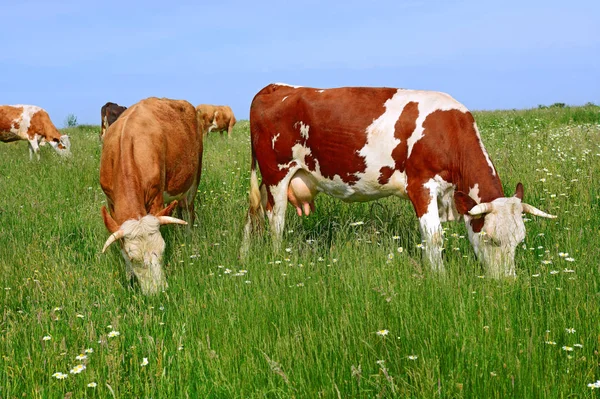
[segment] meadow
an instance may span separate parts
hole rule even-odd
[[[445,277],[435,274],[422,264],[418,223],[410,203],[393,197],[370,203],[348,204],[320,195],[313,215],[299,219],[289,207],[282,253],[272,253],[269,237],[255,238],[248,260],[241,264],[238,255],[248,202],[250,155],[248,121],[239,121],[230,140],[215,133],[205,140],[203,173],[196,205],[197,221],[191,229],[173,225],[162,227],[167,246],[164,260],[169,289],[153,297],[142,296],[139,288],[125,279],[125,264],[116,245],[102,255],[101,249],[108,235],[99,212],[106,200],[99,184],[99,126],[81,126],[63,130],[71,136],[73,157],[63,161],[47,146],[41,150],[41,162],[29,161],[26,142],[0,145],[0,398],[471,398],[593,398],[599,394],[594,384],[600,377],[600,107],[588,106],[474,113],[485,145],[499,173],[507,195],[512,195],[518,182],[524,183],[525,201],[559,217],[555,220],[526,217],[527,237],[516,253],[517,275],[516,280],[489,280],[474,257],[463,223],[445,224]]]

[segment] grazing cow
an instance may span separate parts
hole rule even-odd
[[[236,120],[232,110],[229,106],[225,106],[202,104],[196,107],[197,110],[203,118],[205,126],[207,127],[206,133],[209,133],[213,131],[220,132],[222,136],[224,131],[227,131],[229,139],[236,121]]]
[[[275,247],[279,247],[284,227],[286,206],[288,201],[296,208],[298,215],[309,214],[314,208],[314,198],[319,191],[348,202],[373,200],[392,195],[411,200],[418,218],[427,259],[435,270],[443,271],[442,254],[443,239],[441,222],[458,219],[462,215],[476,254],[491,276],[515,276],[514,255],[517,244],[525,238],[525,229],[522,217],[523,212],[548,218],[555,217],[522,202],[523,188],[519,182],[514,197],[505,197],[499,176],[483,145],[473,115],[462,105],[445,93],[387,88],[346,87],[325,90],[272,84],[262,89],[254,98],[250,110],[252,154],[250,204],[241,255],[247,253],[251,233],[262,225],[265,209],[268,217]],[[262,183],[259,188],[256,171],[257,162],[262,176]]]
[[[47,141],[54,148],[59,155],[64,156],[70,156],[70,141],[68,135],[62,135],[54,125],[46,111],[39,107],[31,105],[4,105],[0,107],[0,141],[5,142],[11,142],[19,140],[27,140],[29,143],[29,149],[30,159],[32,159],[34,153],[40,160],[39,145],[44,145]]]
[[[113,124],[118,118],[127,108],[111,102],[107,102],[101,109],[101,125],[100,140],[103,140],[107,130],[109,126]]]
[[[154,98],[148,98],[132,106],[109,128],[105,137],[100,164],[100,184],[107,198],[108,209],[103,206],[101,210],[105,225],[111,234],[103,247],[103,252],[114,242],[122,238],[121,251],[127,265],[127,277],[136,276],[144,293],[154,293],[167,287],[162,267],[162,260],[165,244],[159,230],[160,225],[173,223],[188,224],[183,220],[169,216],[176,205],[187,214],[188,221],[192,224],[194,216],[194,201],[201,174],[202,150],[202,135],[194,106],[186,101]],[[165,208],[167,201],[172,202]]]

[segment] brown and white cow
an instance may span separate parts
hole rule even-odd
[[[19,140],[27,140],[29,143],[29,149],[30,159],[32,159],[34,152],[38,159],[40,159],[39,146],[48,142],[60,156],[70,156],[70,141],[68,135],[62,135],[51,121],[47,112],[43,109],[37,106],[29,105],[2,105],[0,108],[0,141],[5,142],[11,142]]]
[[[473,115],[462,105],[445,93],[387,88],[348,87],[322,90],[271,83],[254,97],[250,111],[252,158],[250,204],[241,255],[247,253],[251,233],[263,223],[262,214],[266,210],[275,246],[279,246],[284,228],[286,207],[289,200],[299,215],[310,213],[316,193],[323,192],[348,202],[373,200],[392,195],[411,200],[419,221],[426,257],[434,269],[442,271],[443,232],[441,222],[458,219],[462,215],[476,254],[491,276],[515,276],[514,255],[517,244],[525,238],[525,229],[522,217],[523,212],[549,218],[555,217],[522,202],[523,188],[519,182],[514,197],[505,197],[499,176],[483,145]],[[262,176],[262,183],[259,189],[256,171],[257,162]]]
[[[118,118],[128,107],[118,105],[117,103],[107,102],[101,109],[101,125],[100,140],[103,140],[107,130],[109,126],[113,124]]]
[[[228,134],[228,138],[230,138],[236,121],[235,117],[231,108],[228,106],[201,104],[196,107],[197,110],[202,117],[205,125],[207,129],[206,133],[214,132],[220,132],[222,136],[225,130]]]
[[[173,223],[188,224],[183,220],[169,216],[176,205],[187,213],[187,219],[192,224],[194,216],[194,201],[201,174],[202,150],[202,134],[194,106],[186,101],[154,98],[147,98],[127,109],[108,130],[104,140],[100,164],[100,184],[107,198],[108,210],[103,206],[101,210],[105,225],[111,233],[103,248],[103,252],[114,242],[121,239],[121,251],[127,265],[127,277],[136,276],[144,293],[154,293],[167,287],[162,266],[162,260],[165,244],[159,230],[160,225]],[[165,203],[170,201],[170,205],[165,208]]]

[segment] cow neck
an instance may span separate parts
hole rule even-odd
[[[473,197],[477,196],[479,198],[472,198],[480,202],[490,202],[496,199],[504,196],[502,184],[495,167],[489,163],[483,146],[477,146],[475,151],[472,146],[462,146],[458,158],[458,165],[453,169],[458,171],[458,175],[453,178],[458,191],[470,194],[471,190],[475,190]]]

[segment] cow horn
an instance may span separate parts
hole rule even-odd
[[[187,225],[187,222],[183,220],[174,217],[166,216],[159,216],[158,218],[160,225],[171,224],[176,224]]]
[[[489,203],[482,203],[475,206],[468,212],[471,216],[474,216],[492,212],[494,209],[494,204],[487,202]]]
[[[124,231],[120,229],[110,235],[103,247],[102,252],[104,253],[107,248],[114,242],[124,237]]]
[[[524,213],[528,213],[533,215],[552,219],[557,218],[557,216],[548,214],[538,209],[531,205],[524,203],[522,205]]]

